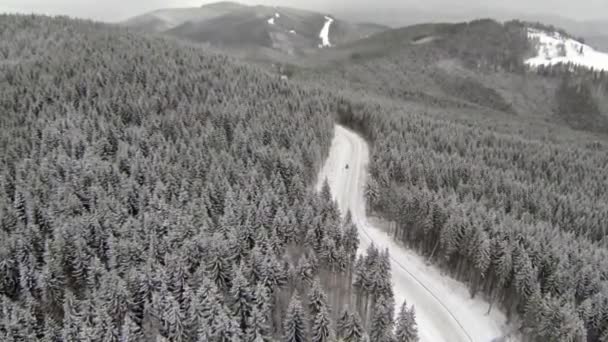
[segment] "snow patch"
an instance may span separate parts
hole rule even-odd
[[[328,16],[325,16],[325,20],[326,20],[322,29],[319,35],[320,39],[321,38],[322,42],[323,43],[319,44],[319,48],[327,47],[331,47],[331,44],[329,39],[329,35],[331,24],[333,23],[334,19]]]
[[[604,70],[608,71],[608,54],[598,51],[587,45],[570,38],[564,36],[556,32],[550,32],[529,28],[528,31],[528,38],[537,44],[537,56],[526,60],[525,63],[531,67],[548,66],[563,63],[568,63],[598,70]]]
[[[413,41],[412,44],[414,45],[418,45],[427,44],[434,41],[439,38],[436,36],[426,36],[428,37],[423,37]]]
[[[267,23],[271,25],[275,25],[275,17],[276,19],[280,18],[280,14],[277,12],[275,12],[274,16],[268,19],[267,22]]]

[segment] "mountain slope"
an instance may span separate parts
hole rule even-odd
[[[608,53],[597,51],[592,47],[572,38],[566,37],[558,32],[530,28],[528,31],[528,36],[534,43],[538,55],[525,61],[527,64],[533,67],[553,65],[561,63],[568,64],[568,63],[600,71],[608,71]]]
[[[246,6],[233,2],[227,1],[204,5],[200,7],[182,8],[175,8],[161,9],[148,13],[143,14],[127,20],[120,24],[134,29],[147,32],[162,32],[176,27],[189,21],[209,20],[236,11],[244,9]]]
[[[297,78],[314,82],[322,81],[337,87],[399,100],[415,101],[448,109],[463,108],[478,110],[491,110],[503,113],[553,122],[572,124],[575,113],[564,114],[563,108],[574,106],[560,106],[559,86],[565,81],[579,89],[589,88],[592,101],[597,103],[598,111],[590,106],[588,111],[582,108],[578,114],[584,125],[575,125],[579,129],[605,132],[607,126],[604,118],[608,118],[608,109],[605,105],[608,94],[608,80],[607,75],[582,67],[588,65],[599,66],[597,56],[607,56],[581,43],[570,61],[581,62],[578,66],[555,63],[569,61],[556,55],[554,60],[536,57],[544,49],[529,32],[557,32],[556,29],[518,21],[503,24],[490,20],[478,20],[469,23],[449,24],[422,24],[387,31],[325,51],[321,51],[295,74]],[[571,92],[572,105],[580,101],[588,103],[583,91],[575,93]],[[530,61],[537,61],[540,67],[530,68]],[[585,53],[580,54],[581,45]],[[556,44],[552,51],[558,50]]]

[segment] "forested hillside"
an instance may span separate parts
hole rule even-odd
[[[328,83],[336,88],[349,89],[399,100],[414,100],[448,108],[461,107],[482,107],[500,111],[512,111],[511,105],[489,80],[502,79],[503,75],[514,78],[525,71],[524,57],[529,47],[524,28],[519,22],[511,22],[504,25],[491,20],[479,20],[468,23],[454,24],[424,24],[383,32],[320,54],[320,65],[313,68],[304,68],[296,77],[307,81]],[[509,85],[511,92],[520,92],[519,87]],[[459,69],[471,72],[464,74]]]
[[[336,102],[327,94],[290,85],[268,74],[219,55],[171,41],[135,35],[118,28],[64,18],[0,15],[0,203],[0,341],[333,341],[336,336],[352,342],[367,340],[368,333],[378,342],[392,337],[393,299],[387,253],[371,248],[366,256],[357,257],[358,237],[347,216],[342,220],[326,186],[320,197],[310,187],[328,151],[334,123],[332,113]],[[410,310],[404,309],[398,331],[415,329]]]
[[[503,24],[490,20],[477,20],[468,23],[450,24],[423,24],[383,32],[335,49],[321,52],[317,65],[294,68],[294,78],[316,84],[323,83],[333,88],[353,90],[361,94],[401,101],[413,101],[430,106],[453,110],[467,109],[472,111],[487,110],[517,115],[524,120],[533,117],[550,123],[565,124],[575,129],[608,134],[608,78],[605,71],[594,70],[571,64],[561,64],[532,66],[526,64],[526,60],[535,53],[534,41],[527,37],[526,32],[528,27],[564,32],[558,29],[538,24],[518,21],[510,21]]]
[[[561,118],[569,125],[575,128],[597,132],[608,132],[608,74],[602,70],[595,70],[573,65],[570,63],[566,64],[560,63],[552,66],[541,66],[534,71],[538,74],[559,84],[555,93],[556,103],[556,114]]]
[[[506,134],[465,121],[457,122],[444,118],[450,116],[421,115],[418,111],[369,102],[364,105],[344,104],[341,109],[341,121],[365,134],[372,145],[372,154],[369,169],[371,179],[366,190],[369,210],[394,222],[391,233],[395,239],[414,249],[458,279],[468,283],[472,297],[481,294],[507,312],[525,336],[536,341],[606,341],[608,337],[608,241],[606,227],[608,209],[607,184],[608,161],[605,142],[585,143],[583,138],[578,144],[556,136],[557,142],[550,142],[542,137],[530,138],[525,135],[525,122]]]

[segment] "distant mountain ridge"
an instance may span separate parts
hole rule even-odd
[[[189,8],[161,9],[129,19],[121,24],[136,30],[148,32],[166,34],[197,43],[206,42],[220,47],[269,49],[281,52],[287,55],[301,55],[311,50],[337,45],[356,40],[387,29],[385,26],[373,24],[362,24],[343,21],[328,14],[296,9],[287,7],[249,6],[233,2],[219,2],[197,7]],[[327,22],[327,32],[323,32]]]
[[[481,18],[490,18],[500,21],[507,21],[515,19],[532,22],[538,22],[562,28],[574,35],[583,38],[595,48],[608,52],[608,20],[591,20],[587,21],[577,20],[549,14],[537,13],[530,13],[494,8],[472,9],[453,9],[439,8],[431,10],[420,9],[415,7],[409,8],[382,8],[372,11],[355,7],[335,8],[335,14],[348,20],[355,21],[366,20],[395,28],[425,23],[439,23],[444,22],[455,23],[473,20]]]

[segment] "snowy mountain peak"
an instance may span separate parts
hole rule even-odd
[[[587,45],[556,32],[550,32],[529,28],[528,31],[528,37],[535,44],[537,56],[531,58],[526,60],[526,64],[533,67],[553,65],[561,63],[568,63],[598,70],[604,70],[608,71],[608,54],[598,51]]]

